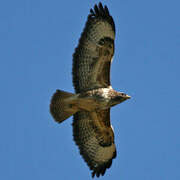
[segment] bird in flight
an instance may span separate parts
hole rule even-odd
[[[110,108],[130,98],[127,94],[115,91],[112,87],[110,81],[110,69],[112,60],[114,53],[115,27],[114,21],[107,7],[100,3],[94,6],[94,8],[90,10],[85,27],[82,33],[77,46],[73,55],[73,67],[72,71],[73,79],[73,84],[75,89],[75,93],[71,93],[60,90],[58,90],[53,94],[50,105],[50,112],[55,120],[59,123],[63,122],[66,119],[73,115],[73,134],[74,140],[79,149],[80,153],[92,172],[92,177],[96,176],[98,177],[105,174],[106,169],[110,168],[112,161],[116,156],[116,149],[114,139],[114,134],[110,119]]]

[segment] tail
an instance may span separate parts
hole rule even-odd
[[[74,94],[59,90],[57,90],[52,97],[50,107],[50,112],[53,117],[55,120],[56,121],[60,123],[64,121],[64,120],[68,118],[72,115],[76,113],[78,109],[77,108],[76,106],[73,106],[73,96],[75,96],[75,94]]]

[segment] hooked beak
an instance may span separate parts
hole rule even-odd
[[[127,96],[126,94],[125,99],[130,99],[132,97],[128,95]]]

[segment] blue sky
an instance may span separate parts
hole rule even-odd
[[[13,179],[18,180],[47,180],[51,179],[56,180],[86,180],[91,179],[90,172],[79,153],[76,145],[72,140],[72,117],[62,124],[58,124],[54,122],[49,112],[49,103],[52,95],[56,89],[61,89],[69,92],[73,92],[71,71],[72,67],[72,56],[85,23],[90,8],[99,1],[90,1],[28,0],[9,0],[0,2],[0,80],[1,84],[0,93],[1,124],[0,129],[0,179],[7,180]],[[111,81],[114,89],[126,92],[133,98],[111,109],[111,120],[114,128],[116,145],[118,154],[111,167],[102,179],[106,180],[113,179],[128,180],[132,179],[145,180],[180,180],[180,66],[180,1],[176,0],[135,0],[101,1],[107,5],[115,21],[116,27],[116,46],[114,59],[111,70]]]

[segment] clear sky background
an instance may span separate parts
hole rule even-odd
[[[55,123],[49,112],[49,103],[52,95],[57,88],[73,93],[71,70],[72,72],[72,56],[85,23],[90,8],[100,1],[88,0],[65,1],[55,0],[9,0],[0,2],[0,104],[1,119],[0,132],[0,179],[5,180],[87,180],[92,178],[89,169],[79,154],[78,148],[73,141],[72,132],[72,117],[60,125]],[[114,59],[111,70],[111,81],[114,89],[125,92],[132,96],[131,99],[113,108],[111,112],[111,119],[115,133],[115,140],[118,154],[111,167],[102,179],[107,180],[111,179],[130,180],[180,180],[180,174],[180,0],[114,0],[101,2],[107,5],[115,21],[116,27],[116,46]]]

